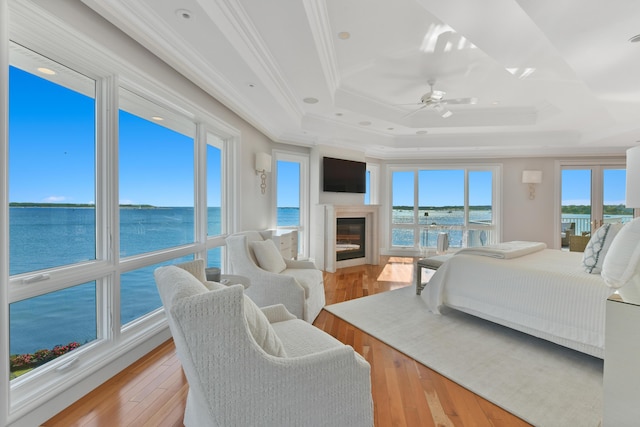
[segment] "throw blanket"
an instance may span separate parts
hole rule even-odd
[[[457,254],[478,255],[501,259],[510,259],[519,257],[546,249],[546,244],[542,242],[516,241],[510,241],[497,244],[479,247],[474,247],[464,248],[455,253]]]

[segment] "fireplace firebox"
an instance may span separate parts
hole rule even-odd
[[[336,219],[336,261],[340,261],[365,257],[365,217],[355,218],[348,218],[340,217]]]

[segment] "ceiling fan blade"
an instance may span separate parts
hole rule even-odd
[[[441,117],[446,118],[450,117],[453,113],[451,111],[444,107],[439,103],[438,104],[434,104],[433,107],[441,116]]]
[[[401,119],[407,118],[408,117],[422,110],[427,107],[426,103],[425,105],[422,105],[421,107],[414,110],[408,113],[401,117]]]
[[[441,103],[444,103],[452,105],[475,104],[478,102],[478,98],[472,97],[468,98],[460,98],[446,99],[441,101]]]

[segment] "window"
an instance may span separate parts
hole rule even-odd
[[[7,251],[0,252],[9,268],[8,301],[0,308],[10,321],[0,325],[3,336],[9,336],[9,351],[0,355],[0,361],[12,371],[3,380],[2,406],[9,408],[9,416],[38,409],[55,394],[82,381],[126,349],[129,355],[141,356],[145,342],[166,327],[153,275],[156,267],[205,257],[209,266],[220,266],[233,198],[224,188],[235,188],[229,166],[233,161],[227,148],[239,138],[239,132],[216,119],[195,104],[186,105],[175,95],[97,52],[95,57],[76,56],[61,40],[54,45],[65,46],[64,54],[41,55],[47,48],[33,48],[43,36],[31,27],[23,32],[31,43],[10,43],[9,92],[9,155],[0,173],[9,196],[9,216],[1,219],[8,230]],[[46,56],[60,58],[56,63]]]
[[[120,254],[125,257],[194,242],[194,144],[195,124],[121,87],[120,92],[119,132],[120,226]]]
[[[298,254],[308,254],[309,239],[308,232],[308,213],[307,209],[309,197],[308,190],[308,156],[299,154],[279,151],[273,153],[275,158],[276,168],[275,172],[276,188],[276,222],[277,228],[288,229],[294,229],[298,231]]]
[[[277,227],[290,226],[300,226],[300,163],[280,160],[277,163],[277,223]]]
[[[391,172],[392,184],[391,247],[396,249],[427,250],[436,249],[439,234],[446,233],[451,247],[481,246],[497,241],[496,224],[497,204],[495,200],[495,189],[497,168],[491,167],[481,168],[457,168],[419,169],[396,169]]]
[[[10,307],[10,356],[11,378],[16,378],[49,361],[66,354],[81,346],[97,340],[99,331],[96,314],[96,284],[93,282],[70,287],[12,303]]]
[[[10,49],[9,92],[9,201],[9,229],[10,275],[13,283],[22,283],[22,288],[10,287],[12,297],[9,310],[10,366],[12,377],[17,377],[76,348],[99,338],[96,305],[96,282],[80,284],[71,280],[60,280],[51,273],[62,267],[96,260],[97,230],[96,226],[95,101],[96,84],[94,80],[63,65],[52,61],[13,42]]]
[[[580,236],[587,234],[595,230],[605,223],[621,222],[625,223],[633,219],[633,209],[625,206],[626,171],[623,165],[614,164],[563,164],[561,171],[561,230],[559,234],[562,247],[569,248],[572,238],[566,234],[564,228],[572,229],[569,234]]]
[[[414,225],[416,225],[414,208],[415,202],[415,173],[412,171],[396,171],[392,173],[392,233],[391,246],[398,247],[413,248],[416,244],[415,240],[416,232]]]
[[[95,81],[71,69],[47,59],[16,44],[11,44],[9,115],[9,146],[10,252],[10,271],[12,275],[31,272],[96,259],[95,184]]]

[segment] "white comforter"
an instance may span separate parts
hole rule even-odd
[[[431,311],[438,314],[443,306],[448,306],[598,357],[603,357],[604,336],[605,303],[612,290],[606,286],[600,275],[586,273],[581,266],[582,253],[546,249],[527,255],[510,259],[496,259],[492,257],[460,254],[454,255],[436,271],[423,292]]]

